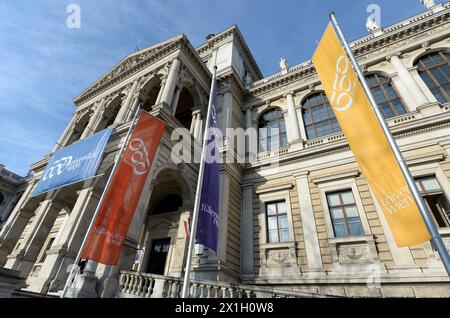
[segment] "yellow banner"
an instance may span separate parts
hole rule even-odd
[[[349,59],[330,22],[325,32],[312,59],[331,106],[353,153],[379,205],[383,211],[396,242],[399,247],[415,245],[430,240],[430,236],[412,195],[381,126],[360,83]]]

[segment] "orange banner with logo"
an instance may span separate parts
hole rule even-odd
[[[399,247],[415,245],[430,240],[430,236],[397,161],[379,122],[374,112],[354,69],[330,22],[317,48],[312,60],[332,108],[353,153],[379,205],[383,211],[395,239],[396,243]]]
[[[92,230],[89,236],[81,257],[85,259],[92,260],[108,265],[116,265],[119,259],[120,253],[142,191],[151,167],[163,133],[166,124],[145,112],[142,112],[137,123],[136,127],[129,140],[130,140],[120,162],[96,219]]]

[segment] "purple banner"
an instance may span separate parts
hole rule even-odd
[[[212,82],[211,97],[211,107],[209,125],[207,131],[208,137],[206,147],[206,152],[204,174],[199,209],[199,215],[196,233],[196,242],[200,244],[204,245],[213,250],[217,253],[218,247],[219,217],[219,151],[216,132],[217,126],[217,103],[216,80],[214,76]]]

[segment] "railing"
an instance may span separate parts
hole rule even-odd
[[[273,288],[209,281],[203,281],[191,280],[189,286],[189,294],[191,298],[320,298],[337,297],[334,296],[310,293],[297,292]],[[171,277],[137,272],[121,271],[119,287],[117,296],[128,298],[180,298],[183,284],[182,278]]]

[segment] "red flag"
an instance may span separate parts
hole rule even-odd
[[[132,219],[158,147],[165,128],[165,124],[159,120],[145,112],[142,112],[119,165],[114,176],[101,207],[92,230],[89,236],[81,257],[86,259],[93,260],[108,265],[116,265],[118,261],[123,243]]]

